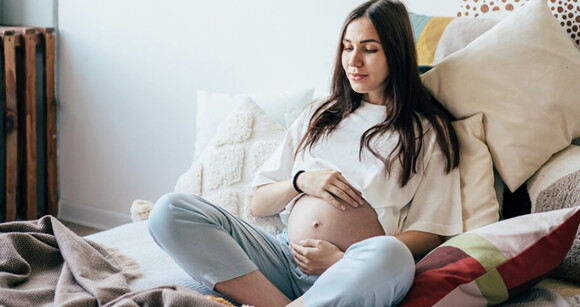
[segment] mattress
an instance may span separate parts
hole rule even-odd
[[[147,227],[147,221],[127,224],[88,236],[86,238],[116,249],[138,262],[144,275],[130,282],[131,290],[137,291],[163,285],[178,285],[192,289],[204,294],[220,295],[197,282],[188,275],[157,245],[149,234]],[[550,306],[567,307],[571,306],[580,307],[580,286],[555,279],[547,278],[532,288],[503,304],[501,306],[517,307],[521,306],[532,307],[546,307]]]

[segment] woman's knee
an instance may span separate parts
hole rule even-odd
[[[174,228],[180,226],[179,220],[189,220],[193,221],[203,212],[205,205],[199,205],[200,201],[198,197],[191,195],[179,193],[169,193],[162,196],[155,204],[150,214],[148,224],[149,231],[154,238],[164,237],[175,232]]]
[[[365,259],[365,264],[360,276],[362,283],[366,283],[367,290],[378,286],[378,291],[387,295],[395,301],[401,300],[403,296],[410,288],[414,279],[415,269],[415,264],[414,259],[410,251],[404,243],[394,237],[388,236],[379,236],[359,242],[359,246],[353,245],[355,253],[357,248],[362,250],[360,256]]]
[[[394,237],[380,236],[367,239],[352,245],[346,252],[343,259],[330,268],[323,274],[319,278],[313,287],[305,294],[305,299],[309,305],[346,306],[356,305],[361,306],[392,306],[400,302],[410,288],[414,277],[415,265],[411,252],[404,244]],[[335,290],[333,295],[323,295],[329,289]]]
[[[371,262],[373,267],[380,271],[400,272],[401,275],[414,276],[415,266],[414,259],[410,251],[406,245],[394,237],[390,236],[377,236],[360,242],[353,246],[355,249],[362,248],[366,254],[368,252],[368,261]]]
[[[167,229],[174,224],[173,221],[174,216],[171,212],[174,208],[172,204],[178,196],[176,193],[169,193],[162,196],[155,204],[152,210],[149,215],[148,224],[149,231],[154,238],[156,238],[169,230]]]

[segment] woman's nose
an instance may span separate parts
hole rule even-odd
[[[360,67],[364,64],[363,63],[360,52],[354,49],[349,60],[349,65],[355,67]]]

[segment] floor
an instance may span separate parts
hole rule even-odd
[[[78,235],[81,236],[85,236],[96,233],[102,231],[102,230],[89,227],[77,224],[71,222],[63,221],[61,220],[62,223]]]

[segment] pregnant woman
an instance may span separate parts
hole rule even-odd
[[[331,95],[326,99],[311,104],[290,127],[283,141],[255,177],[251,211],[257,217],[279,214],[288,227],[274,238],[199,197],[175,193],[166,195],[159,200],[149,220],[150,232],[158,244],[191,276],[205,285],[241,303],[259,306],[390,306],[401,301],[411,286],[414,275],[414,257],[420,257],[441,243],[443,237],[460,233],[462,228],[458,169],[458,145],[450,120],[440,105],[425,93],[418,74],[413,35],[405,6],[397,0],[371,0],[357,7],[347,18],[342,29],[331,88]]]

